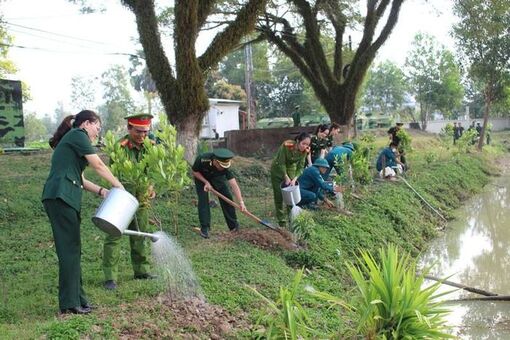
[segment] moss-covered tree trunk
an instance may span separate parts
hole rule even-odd
[[[289,57],[312,87],[317,97],[332,120],[343,125],[348,125],[354,114],[357,95],[366,73],[378,50],[388,38],[397,21],[401,5],[404,0],[367,0],[364,24],[363,35],[357,49],[353,52],[345,46],[344,34],[347,27],[354,20],[348,5],[339,1],[317,1],[313,3],[305,0],[290,0],[291,8],[295,9],[300,20],[292,20],[266,12],[264,22],[257,26],[262,35]],[[334,49],[332,55],[323,43],[321,35],[326,21],[333,29]],[[378,24],[381,19],[387,20],[379,28]]]
[[[169,121],[176,126],[178,134],[178,142],[186,148],[185,158],[191,163],[196,155],[198,139],[202,121],[206,114],[209,107],[208,99],[205,89],[205,78],[210,69],[216,65],[221,59],[238,45],[242,37],[251,32],[254,28],[257,17],[265,7],[266,0],[249,0],[240,9],[233,20],[226,24],[224,30],[217,34],[205,52],[200,56],[196,55],[195,46],[200,30],[206,23],[208,16],[212,14],[215,6],[222,1],[216,0],[175,0],[174,15],[174,42],[176,66],[174,71],[169,62],[162,45],[155,8],[155,0],[121,0],[135,15],[140,39],[146,58],[147,65],[159,93]]]

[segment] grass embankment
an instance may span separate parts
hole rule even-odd
[[[123,240],[119,287],[114,293],[102,289],[101,257],[103,235],[89,220],[101,200],[90,193],[85,194],[82,215],[82,268],[85,288],[97,309],[91,316],[57,318],[57,260],[49,224],[40,202],[40,193],[49,169],[50,153],[31,155],[0,155],[0,293],[0,338],[33,338],[44,336],[51,338],[106,337],[141,338],[165,337],[173,338],[197,332],[205,338],[217,335],[215,329],[207,326],[208,320],[198,320],[198,324],[177,322],[174,310],[169,310],[161,297],[161,287],[155,282],[132,280],[127,239]],[[358,190],[359,199],[351,199],[346,203],[355,216],[349,217],[330,211],[314,212],[314,218],[317,226],[310,236],[307,249],[295,252],[261,248],[240,238],[220,237],[226,230],[220,208],[213,209],[213,237],[209,240],[202,239],[190,229],[198,224],[194,188],[185,189],[178,201],[169,205],[165,198],[158,198],[153,213],[161,220],[164,231],[177,237],[189,256],[209,303],[219,305],[238,318],[254,322],[261,302],[245,285],[250,285],[266,296],[275,297],[279,287],[290,282],[296,268],[305,266],[308,270],[304,281],[318,289],[348,298],[352,283],[343,264],[358,254],[359,249],[374,250],[387,243],[393,243],[415,255],[426,248],[427,241],[437,235],[441,220],[403,183],[376,182]],[[467,198],[480,190],[497,171],[491,166],[495,148],[489,147],[489,152],[455,155],[443,148],[437,138],[421,135],[414,138],[414,151],[409,158],[412,167],[406,178],[415,189],[448,218],[454,218],[454,210]],[[273,208],[267,163],[251,159],[239,159],[234,165],[248,208],[259,217],[270,217]],[[344,328],[336,312],[303,295],[304,303],[321,332]],[[262,228],[244,216],[240,216],[242,228]],[[232,337],[248,336],[246,329]],[[97,178],[88,169],[85,177]],[[502,134],[499,139],[508,139],[508,134]]]

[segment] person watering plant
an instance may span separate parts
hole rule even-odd
[[[144,147],[144,142],[148,135],[151,125],[152,115],[146,114],[138,114],[125,117],[127,121],[127,135],[120,139],[118,142],[131,161],[136,162],[140,162],[145,150]],[[109,290],[113,290],[117,288],[118,270],[118,265],[120,258],[120,246],[121,236],[106,235],[104,240],[103,251],[103,260],[102,265],[105,278],[104,287]],[[146,243],[148,242],[144,237],[138,236],[129,236],[131,252],[131,261],[135,279],[152,279],[156,277],[148,272],[150,265],[149,259],[150,255],[150,249]],[[132,195],[136,197],[140,204],[135,217],[127,229],[145,232],[149,231],[149,217],[150,199],[155,198],[155,192],[152,187],[142,192],[137,187],[135,183],[125,183],[126,188]],[[119,174],[121,181],[123,180],[122,174]]]
[[[303,168],[305,160],[309,151],[309,146],[312,139],[308,133],[302,132],[293,140],[288,140],[282,143],[277,152],[272,162],[270,171],[271,175],[271,181],[273,190],[276,216],[280,227],[285,227],[287,223],[287,215],[284,210],[283,201],[281,190],[282,185],[284,186],[295,185],[298,177]]]
[[[308,166],[312,166],[316,159],[320,158],[324,158],[329,142],[328,136],[329,134],[329,128],[327,124],[322,124],[317,127],[314,135],[311,138],[310,148],[310,152],[307,157]]]
[[[333,207],[333,203],[325,197],[324,192],[328,192],[333,195],[337,192],[341,192],[341,187],[335,185],[331,182],[325,182],[322,176],[328,171],[330,167],[327,161],[323,158],[319,158],[314,162],[313,166],[306,168],[298,178],[301,200],[298,205],[304,207],[316,208],[317,201],[320,200],[324,201],[328,206]]]
[[[211,219],[208,193],[212,188],[225,196],[232,201],[232,195],[227,185],[228,184],[232,190],[241,208],[241,212],[246,210],[241,191],[233,174],[230,170],[231,165],[231,161],[234,155],[229,149],[220,148],[208,153],[200,154],[196,159],[192,167],[196,190],[198,197],[198,210],[200,225],[200,235],[204,238],[209,238],[209,232],[211,228],[210,219]],[[239,230],[239,225],[234,207],[220,199],[220,204],[225,220],[230,231],[234,232]]]
[[[42,201],[51,224],[59,266],[59,307],[61,313],[84,314],[90,313],[91,309],[82,285],[81,263],[81,240],[80,235],[82,190],[92,192],[102,197],[106,197],[108,190],[86,179],[82,173],[88,164],[95,170],[97,174],[107,181],[114,187],[123,189],[123,185],[111,172],[98,156],[91,143],[97,138],[101,129],[101,121],[97,113],[89,110],[84,110],[75,115],[67,116],[59,126],[49,143],[54,150],[51,161],[51,168],[42,193]]]

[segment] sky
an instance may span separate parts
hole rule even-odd
[[[70,86],[72,76],[82,76],[99,84],[101,74],[111,66],[119,64],[129,67],[129,57],[125,54],[134,54],[139,47],[136,41],[138,36],[134,16],[129,10],[120,5],[120,0],[107,0],[101,1],[108,10],[103,13],[81,15],[77,7],[64,0],[7,0],[0,3],[0,9],[9,31],[15,38],[13,44],[21,47],[10,48],[9,57],[17,65],[19,72],[11,78],[25,81],[30,86],[32,99],[24,105],[24,112],[35,112],[41,117],[45,114],[53,114],[60,101],[66,110],[75,112],[70,99],[71,90]],[[398,22],[391,36],[379,52],[377,60],[390,60],[402,66],[414,36],[418,32],[424,32],[435,36],[439,42],[452,49],[455,44],[449,34],[454,18],[451,12],[451,0],[408,0],[404,2]],[[204,46],[196,46],[199,51]]]

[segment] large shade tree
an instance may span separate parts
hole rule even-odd
[[[313,1],[297,0],[288,0],[281,3],[266,12],[265,17],[257,28],[267,40],[276,46],[289,57],[312,87],[315,94],[332,120],[342,124],[348,124],[354,115],[357,95],[365,75],[377,52],[390,35],[397,22],[403,0],[367,0],[363,16],[356,12],[360,2],[355,0],[317,0]],[[358,25],[363,25],[362,36],[352,52],[348,37],[348,29]],[[324,44],[324,36],[332,37],[334,41],[332,48],[328,50],[329,44]],[[291,7],[286,7],[287,2]]]
[[[186,147],[186,160],[191,161],[196,153],[198,137],[202,121],[208,109],[209,105],[205,87],[207,73],[229,52],[238,46],[242,38],[253,30],[258,16],[265,7],[265,0],[252,0],[240,1],[240,9],[222,22],[222,30],[217,33],[205,51],[199,57],[195,48],[200,31],[208,26],[208,18],[212,18],[217,14],[218,6],[222,5],[225,1],[215,0],[175,0],[173,11],[173,33],[175,57],[175,66],[171,65],[163,47],[154,0],[121,0],[135,15],[141,44],[146,58],[146,62],[159,93],[162,102],[170,122],[177,127],[178,135],[178,142]]]
[[[462,53],[468,62],[470,75],[476,80],[484,84],[484,97],[485,105],[483,127],[478,146],[482,148],[489,115],[492,103],[498,91],[505,88],[504,83],[507,79],[510,68],[510,0],[454,0],[454,13],[461,19],[454,27],[454,35]]]

